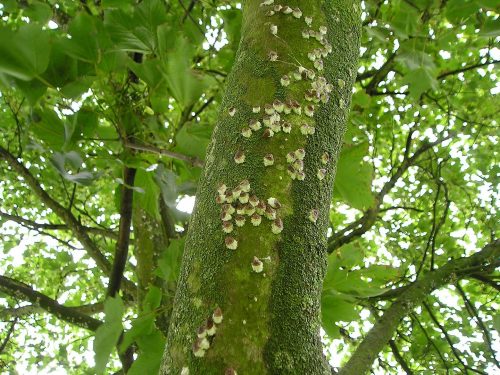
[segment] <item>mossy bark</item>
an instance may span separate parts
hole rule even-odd
[[[359,50],[360,18],[358,3],[346,0],[281,1],[281,5],[295,9],[294,14],[282,9],[268,16],[276,4],[260,6],[262,1],[247,0],[243,8],[242,39],[207,155],[205,170],[199,186],[196,203],[187,239],[161,374],[179,374],[189,368],[189,374],[223,374],[230,369],[242,374],[330,374],[330,369],[323,355],[319,336],[320,324],[320,296],[326,265],[326,230],[337,158],[341,147]],[[262,215],[262,224],[254,226],[247,215],[244,226],[235,226],[231,233],[222,232],[221,204],[217,204],[218,186],[223,183],[233,190],[245,179],[250,182],[250,193],[266,203],[269,198],[277,198],[282,205],[275,213],[283,222],[283,232],[275,234],[272,229],[272,221]],[[302,109],[302,114],[277,106],[275,111],[282,119],[278,124],[291,123],[291,133],[277,131],[271,138],[263,138],[264,128],[252,132],[249,138],[242,136],[242,131],[253,119],[263,121],[265,105],[276,101],[296,100]],[[193,345],[197,339],[197,332],[218,306],[223,312],[222,323],[216,324],[217,332],[208,338],[210,348],[198,352],[202,357],[194,356]],[[307,101],[305,97],[313,82],[320,83],[317,77],[325,77],[330,86],[319,88],[315,94],[324,93],[322,102]],[[297,173],[287,171],[294,163],[287,159],[287,153],[305,149],[305,160],[295,163]],[[254,256],[263,261],[263,272],[257,273],[251,267]],[[308,53],[321,49],[325,56],[316,58],[316,68]],[[231,250],[224,243],[229,236],[238,241],[237,249]],[[266,167],[262,161],[266,154],[273,154],[274,164]],[[314,129],[314,134],[304,135],[301,130],[303,123]],[[240,164],[235,163],[234,154],[244,152],[245,160]],[[306,113],[306,105],[314,105],[314,114],[311,118]],[[301,168],[305,174],[305,180],[293,179]],[[296,81],[293,72],[303,72],[304,78]],[[317,177],[320,169],[326,169],[325,179]],[[309,38],[304,37],[303,30],[314,30]],[[270,61],[270,51],[277,54],[276,61]],[[281,78],[289,74],[291,84]],[[309,27],[306,17],[313,18]],[[325,63],[322,70],[318,59]],[[255,114],[254,107],[261,107]]]
[[[163,294],[160,311],[161,311],[156,320],[156,324],[163,334],[167,336],[170,314],[173,302],[173,290],[175,290],[175,286],[165,282],[154,273],[158,268],[158,261],[163,252],[168,250],[170,239],[174,230],[172,221],[167,217],[168,213],[164,212],[166,208],[160,197],[159,206],[162,213],[159,217],[155,217],[138,206],[134,206],[133,217],[134,234],[135,240],[134,253],[137,263],[136,267],[137,283],[137,298],[140,315],[143,311],[145,298],[152,285],[163,290]]]
[[[147,293],[150,286],[158,283],[157,278],[154,273],[157,267],[157,261],[160,254],[168,248],[169,239],[161,221],[157,218],[151,215],[143,209],[135,206],[133,219],[135,240],[134,254],[137,261],[136,272],[138,283],[138,292],[139,310],[142,311],[142,303],[144,298]]]

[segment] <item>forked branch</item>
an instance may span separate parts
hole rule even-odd
[[[466,277],[475,272],[492,272],[500,263],[499,259],[500,253],[500,239],[488,244],[480,251],[471,256],[452,260],[442,267],[429,272],[406,289],[384,313],[382,317],[378,320],[358,347],[347,363],[340,371],[338,375],[359,375],[367,372],[380,352],[393,336],[402,318],[406,316],[416,307],[422,304],[427,296],[434,290],[462,278]]]

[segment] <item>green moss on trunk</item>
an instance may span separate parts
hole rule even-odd
[[[134,207],[133,216],[134,240],[134,254],[137,263],[136,267],[137,283],[137,297],[140,315],[144,310],[144,300],[148,292],[152,286],[160,287],[163,291],[163,297],[161,303],[161,312],[156,319],[156,324],[163,334],[167,336],[169,319],[172,303],[172,286],[165,282],[159,277],[155,273],[158,267],[158,261],[161,255],[164,251],[168,251],[169,242],[168,230],[165,222],[161,218],[155,217],[137,205]]]
[[[180,374],[183,368],[189,368],[191,374],[223,374],[226,369],[231,368],[242,374],[327,374],[331,370],[323,356],[319,336],[321,287],[326,265],[326,229],[336,162],[343,136],[359,47],[359,10],[346,0],[305,2],[296,0],[281,2],[283,7],[300,8],[302,14],[282,9],[271,16],[266,14],[275,6],[261,6],[261,1],[246,1],[243,13],[242,40],[207,156],[205,173],[200,183],[196,205],[188,235],[161,374]],[[270,197],[277,198],[282,205],[275,213],[283,222],[283,232],[273,233],[273,221],[263,217],[260,226],[253,226],[248,215],[242,227],[235,226],[231,233],[222,232],[221,205],[216,202],[218,185],[223,184],[234,190],[246,178],[250,183],[250,193],[266,203]],[[263,138],[264,128],[252,132],[249,138],[242,136],[242,129],[247,128],[253,119],[263,122],[265,105],[277,99],[281,101],[296,100],[302,109],[302,114],[284,111],[277,102],[275,111],[281,115],[280,127],[285,121],[291,124],[291,133],[277,131],[272,138]],[[223,319],[209,340],[210,346],[201,358],[194,356],[192,347],[197,338],[197,332],[218,306],[223,310]],[[305,100],[305,93],[321,75],[332,85],[316,90],[323,93],[323,102],[315,103]],[[331,53],[322,57],[324,68],[310,60],[309,53],[320,48],[325,55],[331,45]],[[305,148],[304,161],[287,162],[287,153]],[[251,267],[254,256],[263,261],[263,272],[257,273]],[[224,243],[229,236],[238,241],[237,249],[231,250]],[[266,167],[262,159],[268,154],[273,154],[274,164]],[[244,153],[245,161],[239,165],[233,158],[237,152]],[[315,134],[305,135],[300,130],[305,122]],[[313,118],[306,115],[306,105],[315,105]],[[296,81],[292,73],[306,70],[304,78]],[[326,169],[326,179],[317,178],[318,169]],[[316,33],[305,39],[303,30],[312,30]],[[318,220],[310,220],[311,211],[318,211]],[[321,26],[328,27],[324,38],[319,31]],[[269,59],[271,51],[277,54],[276,62]],[[299,176],[302,169],[305,180],[291,179]],[[323,163],[322,158],[326,152],[330,162]],[[316,74],[314,79],[305,77],[307,72]],[[296,168],[294,173],[287,172],[292,163]],[[285,75],[289,75],[291,83],[286,85]],[[313,18],[309,27],[305,17]],[[260,107],[260,112],[254,113],[254,107]]]

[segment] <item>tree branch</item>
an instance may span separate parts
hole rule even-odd
[[[420,305],[431,292],[453,281],[467,276],[478,269],[491,272],[497,264],[497,260],[500,255],[500,239],[485,246],[481,251],[470,256],[452,260],[442,267],[427,273],[419,280],[413,283],[384,313],[382,317],[378,320],[358,347],[347,363],[340,371],[338,375],[357,375],[364,374],[372,365],[378,354],[392,337],[402,318],[412,311],[416,306]]]
[[[448,362],[446,361],[438,347],[429,335],[423,325],[414,313],[411,313],[410,315],[413,321],[417,322],[418,325],[428,342],[435,350],[441,360],[442,364],[446,368],[447,374],[449,373],[449,369]]]
[[[491,279],[485,275],[479,274],[472,274],[468,277],[473,278],[495,289],[499,292],[500,292],[500,284]]]
[[[455,348],[453,343],[447,331],[446,330],[438,320],[427,303],[423,302],[422,304],[429,315],[434,324],[436,325],[444,336],[446,341],[448,344],[458,362],[462,365],[462,367],[466,368],[466,365],[457,349]]]
[[[136,169],[132,168],[124,167],[124,184],[122,185],[122,189],[120,209],[120,219],[118,239],[116,245],[113,266],[110,274],[107,294],[113,298],[120,289],[120,285],[127,260],[129,243],[130,243],[130,233],[132,217],[133,193],[133,189],[136,172]]]
[[[359,218],[341,230],[333,234],[329,239],[328,252],[331,253],[342,246],[361,236],[369,230],[375,223],[378,215],[380,211],[384,196],[395,186],[397,182],[410,167],[415,164],[418,158],[424,153],[443,142],[455,136],[455,132],[451,132],[446,136],[440,138],[433,142],[424,142],[418,150],[410,157],[406,157],[393,175],[391,176],[390,180],[386,182],[375,198],[375,203],[374,207],[369,209]],[[406,156],[408,156],[409,145],[407,141],[407,146],[405,152]]]
[[[213,102],[215,98],[215,96],[213,96],[206,100],[206,101],[190,118],[189,116],[189,120],[193,120],[197,117]]]
[[[80,223],[71,212],[65,208],[47,193],[40,185],[38,181],[25,166],[21,163],[7,150],[0,146],[0,158],[5,160],[18,175],[22,177],[25,183],[30,187],[32,192],[65,223],[85,249],[89,255],[103,271],[108,275],[111,271],[111,264],[107,258],[103,255],[94,241],[89,236]],[[136,286],[128,280],[124,280],[124,285],[132,296]]]
[[[203,167],[203,162],[199,159],[195,157],[192,157],[178,153],[163,149],[150,145],[142,145],[123,140],[123,146],[130,149],[144,151],[154,153],[165,156],[175,159],[184,161],[193,166],[198,167]]]
[[[190,14],[196,4],[198,0],[191,0],[190,4],[188,6],[186,10],[185,8],[185,12],[184,15],[182,19],[182,23],[184,23],[186,19]]]
[[[0,345],[0,354],[4,351],[14,331],[15,326],[17,322],[17,316],[11,323],[11,324],[8,330],[7,331],[6,336]]]
[[[67,307],[58,303],[57,301],[33,289],[28,285],[8,277],[0,275],[0,291],[1,291],[13,297],[29,301],[34,305],[39,307],[60,319],[77,326],[94,331],[99,327],[102,322],[83,313],[73,308]]]
[[[99,267],[105,271],[109,271],[111,268],[111,264],[107,259],[100,251],[95,244],[86,233],[81,225],[75,217],[47,193],[40,185],[38,181],[25,166],[18,161],[13,155],[1,146],[0,147],[0,157],[6,161],[11,166],[13,170],[19,174],[35,194],[39,197],[41,201],[66,223],[78,239],[87,250],[89,254]]]
[[[38,223],[19,216],[14,215],[10,214],[0,211],[0,217],[17,223],[24,227],[29,229],[42,230],[60,230],[62,231],[71,229],[65,224],[43,223]],[[113,239],[117,239],[118,237],[116,233],[111,230],[100,228],[94,227],[82,226],[83,230],[90,234],[101,235]]]
[[[9,318],[22,317],[33,314],[38,314],[46,311],[38,305],[34,304],[13,308],[6,308],[0,311],[0,320],[8,320]],[[81,313],[87,315],[93,315],[104,311],[104,306],[103,302],[98,302],[96,303],[78,306],[68,306],[67,308]]]
[[[402,368],[406,373],[407,375],[411,375],[415,374],[413,372],[402,356],[394,340],[391,339],[389,342],[389,345],[394,356],[396,360]]]
[[[471,317],[475,319],[477,323],[483,334],[483,338],[485,343],[490,351],[492,360],[495,364],[497,368],[500,368],[500,364],[496,358],[496,354],[493,348],[493,344],[491,340],[491,335],[489,331],[480,316],[474,304],[470,301],[465,292],[458,281],[455,286],[463,301],[465,306]]]
[[[459,74],[464,72],[493,64],[497,64],[500,63],[500,61],[496,60],[492,60],[494,61],[488,61],[484,63],[480,63],[453,70],[447,71],[440,74],[437,78],[439,80],[451,75]]]
[[[179,3],[185,12],[185,14],[192,22],[204,37],[205,34],[203,30],[197,21],[192,17],[191,13],[185,6],[182,0],[178,0]],[[184,22],[184,18],[183,21],[181,22]]]
[[[373,95],[376,93],[376,89],[379,83],[384,79],[391,69],[396,56],[396,52],[393,52],[385,62],[380,69],[376,71],[373,77],[365,88],[366,93],[369,95]]]

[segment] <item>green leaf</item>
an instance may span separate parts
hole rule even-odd
[[[241,34],[242,12],[237,9],[228,9],[221,12],[222,16],[224,20],[224,29],[226,32],[228,40],[233,49],[236,49],[241,38]]]
[[[1,242],[1,247],[4,254],[5,254],[9,253],[12,249],[19,245],[21,241],[21,239],[16,236],[12,236],[4,235]]]
[[[45,71],[48,65],[51,48],[50,37],[48,32],[41,29],[41,26],[36,24],[24,24],[15,31],[10,30],[4,27],[0,27],[0,73],[5,73],[22,80],[29,80],[35,78]]]
[[[129,10],[133,9],[133,2],[129,0],[102,0],[102,7],[105,8],[116,8],[120,9]]]
[[[106,73],[110,73],[112,72],[116,74],[125,72],[127,65],[127,58],[128,60],[127,54],[123,51],[106,51],[102,54],[102,58],[98,66],[99,71],[102,71]]]
[[[124,11],[119,9],[107,11],[105,15],[105,27],[114,43],[113,48],[125,51],[137,52],[147,54],[156,52],[157,46],[157,29],[159,25],[163,24],[167,21],[165,7],[163,2],[159,0],[147,0],[140,3],[132,14],[128,14]]]
[[[121,326],[121,319],[124,313],[124,305],[120,297],[116,296],[117,297],[108,297],[104,303],[105,323],[114,323],[118,322]]]
[[[153,311],[159,307],[161,302],[162,296],[162,290],[159,288],[155,286],[150,286],[148,292],[144,298],[143,305],[144,310],[145,312],[149,312]]]
[[[352,242],[341,247],[331,254],[329,258],[329,262],[333,263],[331,267],[339,268],[344,267],[348,269],[358,266],[364,265],[363,264],[365,254],[363,249],[358,241]]]
[[[163,164],[160,164],[156,170],[155,178],[157,183],[161,190],[163,200],[167,206],[171,208],[175,208],[177,200],[179,194],[177,186],[177,175],[170,170],[165,168]]]
[[[98,328],[96,332],[93,346],[95,354],[95,370],[97,374],[101,374],[105,371],[108,360],[117,343],[122,331],[122,318],[124,311],[124,306],[121,299],[118,295],[117,297],[108,297],[104,303],[105,320],[103,324]]]
[[[139,357],[134,362],[127,374],[132,375],[157,374],[159,370],[163,354],[163,350],[165,346],[165,339],[161,333],[157,330],[149,335],[139,337],[137,341],[140,349]]]
[[[350,302],[344,298],[340,294],[334,293],[323,293],[321,300],[321,313],[323,325],[325,327],[332,328],[331,324],[340,321],[350,322],[358,319],[359,314],[356,309],[356,305],[354,303]]]
[[[206,124],[194,123],[187,123],[177,132],[175,151],[186,155],[198,157],[198,158],[203,160],[205,157],[206,149],[209,143],[212,130],[212,128]]]
[[[489,38],[492,37],[496,37],[500,36],[500,23],[499,19],[494,20],[492,19],[487,19],[485,23],[482,26],[479,33],[480,36]]]
[[[49,5],[39,1],[33,1],[24,11],[24,15],[30,18],[31,22],[37,22],[42,24],[46,24],[50,20],[52,16],[52,10]]]
[[[166,23],[157,27],[157,31],[158,45],[158,51],[162,61],[166,61],[168,56],[168,52],[172,50],[175,45],[176,40],[175,37],[177,34],[173,31],[170,23]]]
[[[364,210],[374,205],[374,197],[371,190],[371,185],[373,177],[372,165],[362,160],[368,151],[368,143],[362,143],[357,145],[345,145],[341,152],[337,167],[334,192],[337,197],[341,197],[344,202],[353,207],[360,210]]]
[[[85,13],[80,13],[70,22],[68,29],[71,39],[66,39],[61,42],[64,48],[66,53],[75,58],[90,63],[94,63],[99,62],[103,55],[104,51],[109,45],[106,32],[101,22],[97,17],[93,17]]]
[[[493,316],[493,326],[495,330],[499,333],[500,333],[500,314],[497,314]]]
[[[321,317],[321,323],[322,327],[330,339],[336,339],[340,337],[340,327],[333,321],[329,312],[324,313],[322,308]]]
[[[408,84],[410,96],[414,98],[418,98],[425,92],[431,89],[438,89],[438,82],[435,75],[430,70],[422,68],[418,68],[420,69],[413,70],[409,72],[404,75],[404,83]]]
[[[362,30],[367,32],[365,33],[381,42],[385,42],[386,41],[388,36],[388,30],[380,27],[369,27]]]
[[[50,148],[53,150],[61,150],[64,144],[65,136],[65,128],[63,122],[54,111],[45,108],[41,110],[36,110],[32,111],[30,129],[37,138],[45,143]]]
[[[145,54],[154,52],[154,42],[151,35],[148,35],[147,30],[141,27],[139,23],[131,16],[120,10],[115,10],[106,13],[105,20],[105,27],[113,42],[113,49],[122,51],[143,53]]]
[[[160,259],[158,261],[158,268],[155,273],[160,277],[166,281],[174,282],[178,279],[182,255],[184,248],[184,239],[173,239],[170,243],[168,248],[160,255]]]
[[[496,8],[497,10],[500,5],[500,1],[498,0],[475,0],[475,1],[478,5],[484,9],[489,10],[493,10],[493,12]]]
[[[155,334],[156,326],[155,328],[156,309],[160,306],[162,295],[162,290],[159,288],[154,286],[150,286],[150,289],[144,298],[142,315],[132,321],[132,325],[131,329],[125,332],[123,340],[120,345],[119,351],[124,352],[134,341],[138,341],[138,338],[145,337],[149,337]]]
[[[155,89],[163,80],[160,70],[161,68],[161,63],[158,59],[153,59],[145,61],[139,64],[129,59],[128,65],[131,70],[142,80],[148,84],[151,89]]]
[[[74,151],[70,151],[64,155],[65,161],[67,161],[71,166],[72,167],[76,169],[80,168],[83,162],[83,161],[81,157],[78,153]]]
[[[79,98],[82,94],[88,91],[96,77],[82,76],[77,79],[76,80],[65,85],[61,88],[61,92],[65,97],[73,99]]]
[[[194,51],[186,38],[182,36],[178,36],[178,41],[175,49],[167,54],[167,60],[162,70],[170,91],[179,104],[184,108],[196,102],[204,91],[215,82],[213,78],[202,73],[191,69],[191,62]]]
[[[445,14],[449,21],[453,23],[457,23],[469,17],[475,13],[479,10],[479,6],[476,1],[470,0],[450,0],[446,3]]]
[[[145,0],[138,4],[137,10],[135,16],[138,20],[140,24],[146,27],[154,33],[156,33],[157,27],[167,21],[167,12],[165,8],[165,2],[161,0]]]
[[[9,12],[9,13],[14,12],[18,10],[18,1],[16,0],[2,0],[1,3],[2,7],[2,11]]]
[[[85,171],[80,172],[76,173],[69,173],[65,166],[67,161],[73,168],[77,169],[81,166],[82,162],[83,162],[79,154],[74,151],[72,151],[65,154],[62,154],[58,152],[55,152],[50,159],[52,164],[63,178],[73,183],[84,185],[90,185],[94,181],[95,177],[91,172]]]
[[[76,123],[75,127],[77,132],[81,132],[86,137],[93,137],[98,126],[98,117],[96,113],[91,108],[87,107],[83,107],[76,113],[76,117],[75,119]]]
[[[359,274],[360,277],[371,279],[368,282],[375,285],[380,285],[397,280],[401,275],[401,269],[397,268],[388,265],[374,264],[366,268],[354,272]]]
[[[420,46],[412,43],[405,43],[401,48],[401,50],[396,58],[396,61],[403,63],[408,69],[413,70],[421,69],[421,68],[429,70],[435,70],[436,68],[434,60],[432,56],[420,49]],[[425,46],[421,47],[425,49]]]
[[[155,327],[154,320],[155,322],[155,315],[150,313],[146,314],[147,315],[142,315],[132,321],[132,325],[131,329],[127,330],[124,335],[122,342],[120,344],[119,349],[120,353],[124,352],[138,337],[148,335],[154,331]]]
[[[169,109],[169,105],[168,88],[165,84],[161,84],[157,89],[150,91],[150,95],[149,97],[152,109],[159,114],[166,113]]]
[[[51,49],[49,63],[47,68],[43,75],[43,78],[52,85],[56,87],[61,87],[78,78],[78,61],[72,57],[68,55],[65,51],[64,43],[59,39],[54,42],[54,48]]]
[[[403,1],[395,1],[395,6],[396,10],[393,15],[391,22],[392,27],[398,36],[404,39],[415,35],[418,29],[420,18],[419,12],[415,8]]]
[[[159,199],[160,189],[155,181],[154,172],[148,172],[142,168],[138,168],[135,179],[135,187],[142,189],[143,193],[134,190],[134,201],[142,208],[153,217],[159,217],[159,211],[158,207]]]
[[[177,160],[173,161],[175,171],[178,175],[179,183],[183,184],[186,183],[191,184],[192,192],[185,192],[189,195],[194,195],[196,191],[197,186],[197,182],[199,179],[202,171],[201,168],[194,168],[190,165],[183,161]]]
[[[355,270],[348,270],[349,266],[354,265],[362,259],[362,253],[360,249],[356,250],[356,247],[343,247],[347,254],[357,252],[359,254],[354,254],[352,259],[343,258],[339,258],[335,255],[330,256],[327,272],[323,284],[323,291],[340,293],[344,296],[357,297],[371,297],[380,295],[389,289],[382,287],[389,282],[397,280],[400,276],[401,271],[397,268],[383,265],[375,265]]]
[[[15,79],[15,85],[23,94],[28,100],[29,103],[34,107],[47,91],[47,86],[43,83],[37,80],[24,81],[19,79]]]
[[[354,93],[352,99],[353,107],[353,109],[356,105],[361,107],[362,108],[369,108],[369,107],[371,103],[371,96],[367,95],[365,91],[361,90]]]

